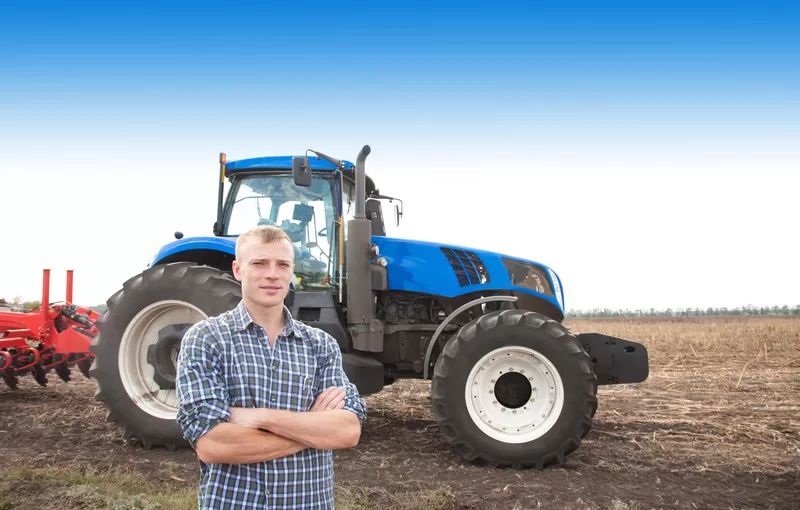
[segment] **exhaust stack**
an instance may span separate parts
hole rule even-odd
[[[370,253],[372,229],[372,221],[366,218],[365,211],[366,195],[365,190],[366,184],[365,161],[372,149],[366,144],[358,155],[355,168],[356,199],[354,219],[348,220],[347,259],[347,321],[353,341],[353,348],[360,351],[379,352],[383,351],[383,324],[375,319],[375,299],[372,289],[370,265]]]

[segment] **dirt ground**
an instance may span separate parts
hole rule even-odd
[[[375,507],[488,509],[495,508],[796,508],[800,502],[800,317],[734,317],[719,318],[571,320],[565,323],[574,330],[603,332],[643,342],[650,350],[651,376],[644,384],[600,388],[600,404],[591,433],[564,466],[537,471],[493,470],[467,465],[445,446],[430,412],[429,381],[402,381],[367,399],[370,412],[358,447],[335,455],[338,495],[356,495]],[[94,398],[94,383],[75,371],[73,383],[65,384],[51,373],[48,388],[39,387],[31,377],[24,378],[16,392],[0,385],[0,500],[2,508],[64,508],[63,503],[50,500],[37,489],[12,482],[12,475],[21,469],[68,468],[80,472],[124,472],[143,477],[154,487],[195,489],[198,476],[198,463],[192,451],[142,450],[138,445],[125,443],[119,430],[105,419],[105,410]]]

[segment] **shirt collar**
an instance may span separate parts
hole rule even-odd
[[[233,326],[236,331],[243,331],[250,327],[250,325],[255,323],[247,309],[242,299],[233,312]],[[297,331],[295,321],[292,316],[290,311],[284,304],[283,308],[284,322],[284,332],[281,334],[288,337],[292,335],[297,336]]]

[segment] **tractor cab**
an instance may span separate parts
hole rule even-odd
[[[280,227],[288,234],[295,248],[295,275],[293,290],[312,290],[335,291],[340,285],[345,271],[344,248],[349,220],[354,219],[356,198],[354,165],[346,161],[333,160],[323,154],[321,158],[304,158],[268,157],[226,162],[224,153],[220,158],[221,169],[219,217],[214,229],[217,236],[234,238],[257,225],[271,225]],[[392,198],[379,195],[372,180],[366,177],[367,196],[366,213],[372,224],[372,235],[386,235],[381,204],[381,199]],[[223,188],[226,179],[230,184],[227,191],[227,199],[222,204]],[[303,182],[298,185],[298,171],[303,172]]]

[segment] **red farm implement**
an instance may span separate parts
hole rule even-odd
[[[13,389],[17,387],[18,377],[29,374],[43,387],[47,384],[46,374],[52,369],[66,383],[70,377],[70,366],[77,366],[84,376],[89,377],[89,369],[94,357],[88,347],[98,332],[94,323],[99,316],[95,311],[75,306],[72,302],[73,270],[67,270],[66,293],[66,302],[50,303],[50,270],[45,269],[43,273],[42,297],[41,305],[32,310],[14,311],[0,311],[0,373],[7,385]]]

